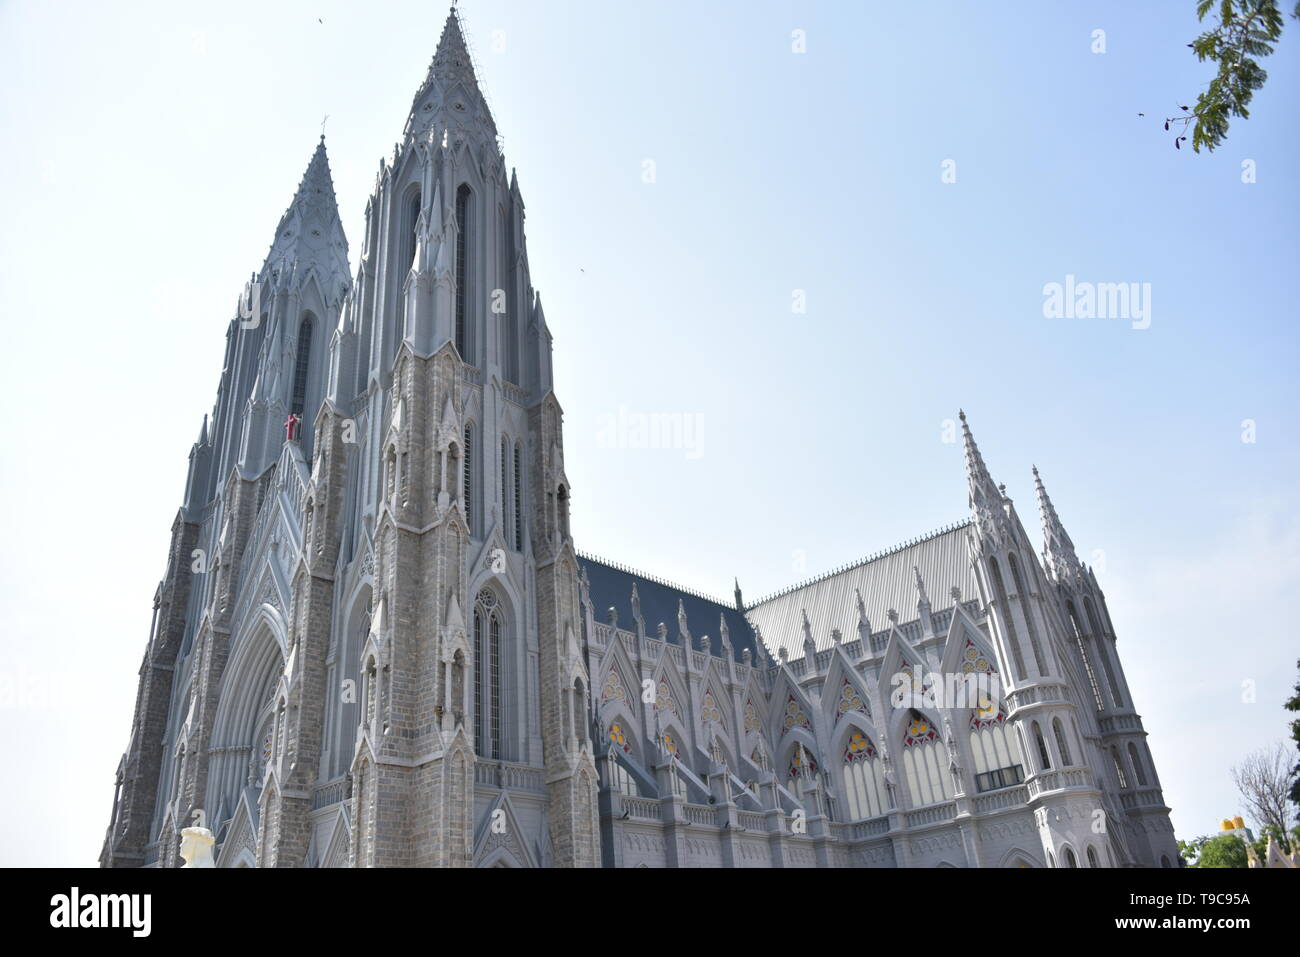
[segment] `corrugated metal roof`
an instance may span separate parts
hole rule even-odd
[[[667,641],[672,644],[680,644],[677,618],[679,599],[686,614],[688,630],[696,640],[696,651],[701,636],[710,635],[713,657],[722,657],[719,623],[720,616],[725,618],[735,659],[740,661],[743,650],[757,651],[751,626],[735,607],[650,575],[581,553],[579,559],[589,578],[589,591],[596,620],[607,621],[607,611],[611,606],[617,610],[619,628],[635,631],[631,600],[632,585],[635,581],[648,637],[655,638],[660,621],[667,625]]]
[[[859,590],[873,631],[889,628],[888,610],[898,611],[900,623],[918,618],[914,567],[919,571],[934,613],[953,607],[951,588],[958,587],[964,601],[978,596],[978,588],[967,552],[966,531],[971,522],[967,521],[941,531],[758,602],[747,609],[748,618],[760,631],[765,645],[775,657],[783,646],[793,660],[803,656],[802,616],[806,610],[817,651],[833,646],[832,629],[839,629],[844,643],[857,639],[858,610],[855,589]]]

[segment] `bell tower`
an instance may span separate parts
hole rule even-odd
[[[1045,578],[1005,487],[994,484],[962,412],[960,416],[963,431],[972,523],[967,548],[986,606],[1005,684],[1005,697],[1026,764],[1026,789],[1049,867],[1086,866],[1088,849],[1108,846],[1107,831],[1119,825],[1103,804],[1103,795],[1088,766],[1079,724],[1075,692],[1062,657],[1062,637]]]
[[[599,858],[595,771],[588,727],[589,680],[582,651],[576,555],[568,532],[569,482],[564,473],[560,407],[552,391],[549,336],[539,297],[529,281],[522,195],[514,172],[507,176],[497,131],[453,8],[406,122],[402,141],[382,163],[370,201],[359,277],[332,369],[363,369],[368,471],[376,477],[361,517],[373,530],[375,577],[370,631],[362,655],[363,720],[353,760],[353,859],[359,865],[469,866],[476,832],[475,781],[499,779],[506,761],[544,767],[551,849],[555,865],[594,866]]]

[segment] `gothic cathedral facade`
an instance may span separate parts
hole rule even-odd
[[[993,482],[962,416],[971,520],[747,606],[739,589],[728,604],[576,551],[570,527],[561,410],[553,388],[550,332],[530,279],[519,181],[507,167],[454,10],[396,148],[378,167],[356,271],[351,271],[323,138],[230,325],[216,402],[193,447],[139,678],[135,712],[100,861],[104,867],[176,866],[182,828],[209,827],[220,866],[1173,866],[1178,850],[1140,717],[1128,692],[1106,603],[1092,571],[1081,563],[1035,471],[1045,545],[1041,562],[1006,493]],[[959,703],[942,695],[947,675],[981,679],[992,693]]]

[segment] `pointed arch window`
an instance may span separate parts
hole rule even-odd
[[[511,258],[512,241],[509,216],[507,209],[501,208],[499,214],[500,254],[499,275],[499,288],[506,293],[505,311],[502,317],[502,332],[504,343],[504,353],[502,364],[507,381],[518,385],[520,378],[517,310],[511,307],[509,291],[512,287],[511,276],[512,265]]]
[[[1076,856],[1074,852],[1071,848],[1067,847],[1065,850],[1066,868],[1078,868],[1078,864]]]
[[[1008,600],[1004,581],[996,558],[989,557],[989,568],[997,603],[1002,613],[1007,629],[1007,641],[1011,648],[1017,679],[1023,681],[1025,677],[1025,666]]]
[[[1147,779],[1142,762],[1135,744],[1131,742],[1128,745],[1128,752],[1137,782],[1139,786],[1147,786]]]
[[[607,766],[609,770],[610,780],[609,785],[629,797],[637,797],[640,793],[637,783],[625,766],[617,758],[608,760]],[[622,729],[615,725],[619,732],[622,736]],[[615,731],[611,728],[611,741]]]
[[[300,416],[304,414],[311,359],[313,324],[310,316],[306,316],[301,320],[298,332],[292,401],[290,411]]]
[[[456,295],[455,302],[455,343],[458,351],[466,363],[470,361],[468,354],[467,322],[468,278],[469,272],[467,263],[469,244],[468,237],[471,190],[467,184],[461,184],[457,192],[455,210],[457,232],[455,268]]]
[[[918,711],[911,710],[903,734],[903,764],[914,806],[933,804],[952,799],[953,794],[948,749],[940,737],[933,722]]]
[[[1075,639],[1089,684],[1097,712],[1101,712],[1105,710],[1103,701],[1096,676],[1089,656],[1082,631],[1079,626],[1077,613],[1072,602],[1067,602],[1067,611],[1073,630]]]
[[[806,789],[811,787],[819,768],[818,764],[814,756],[805,749],[802,744],[797,744],[792,752],[789,767],[787,771],[788,789],[802,800]]]
[[[476,751],[481,756],[501,760],[503,753],[502,648],[504,623],[501,609],[494,593],[487,588],[479,593],[475,603],[473,621],[475,662],[477,669],[474,685]]]
[[[1008,562],[1012,575],[1016,592],[1020,599],[1020,603],[1023,610],[1033,655],[1038,675],[1042,676],[1048,674],[1042,649],[1039,640],[1033,612],[1029,602],[1029,594],[1025,589],[1019,565],[1014,554],[1008,554]],[[1011,616],[1009,607],[1006,615]]]
[[[409,271],[415,267],[415,254],[418,244],[418,228],[422,205],[422,193],[417,189],[413,193],[405,211],[404,227],[402,235],[401,256],[398,273],[400,281],[404,282]]]
[[[1073,763],[1060,718],[1056,716],[1052,723],[1053,732],[1058,752],[1062,766],[1071,766]]]
[[[995,704],[991,709],[985,710],[976,709],[971,712],[969,739],[975,769],[977,791],[983,792],[1012,786],[1022,783],[1024,779],[1024,762],[1017,737],[1007,729],[1005,710]],[[995,714],[988,713],[996,708]]]
[[[883,815],[888,810],[888,792],[885,781],[882,762],[873,742],[861,730],[852,730],[847,738],[843,755],[844,792],[850,819],[859,820]]]
[[[513,506],[515,547],[517,551],[523,552],[522,517],[523,506],[522,487],[522,451],[521,446],[517,441],[514,447],[513,464]]]
[[[373,730],[376,710],[377,673],[375,660],[372,656],[367,662],[365,673],[364,694],[365,706],[364,711],[367,728]]]
[[[453,656],[452,667],[452,696],[451,707],[454,723],[462,723],[464,719],[465,690],[464,686],[465,676],[465,659],[463,651],[458,649]]]
[[[507,440],[503,435],[500,445],[500,474],[499,499],[502,535],[507,540],[507,544],[512,544],[511,536],[510,501],[508,478],[509,445]]]
[[[589,716],[587,711],[585,687],[580,677],[575,679],[572,691],[573,695],[574,732],[578,747],[584,746],[588,740],[587,729],[589,722]]]
[[[1101,866],[1099,862],[1095,849],[1091,846],[1088,846],[1086,851],[1089,867],[1093,868],[1097,868]]]
[[[1124,702],[1112,664],[1110,656],[1111,649],[1107,647],[1104,637],[1098,625],[1098,621],[1093,604],[1090,598],[1084,597],[1084,607],[1092,635],[1096,643],[1111,694],[1117,708],[1124,708]]]
[[[1122,763],[1118,749],[1113,745],[1110,750],[1118,779],[1120,789],[1127,789],[1129,786],[1127,776]]]
[[[462,465],[462,483],[463,505],[467,524],[472,533],[474,529],[473,491],[474,485],[474,447],[472,425],[466,425],[463,436]]]
[[[569,536],[569,507],[568,494],[566,488],[562,485],[558,487],[557,496],[558,518],[561,541],[567,540]]]
[[[1045,771],[1050,770],[1052,766],[1051,758],[1039,725],[1036,720],[1032,725],[1032,732],[1037,749],[1040,762],[1040,770]]]

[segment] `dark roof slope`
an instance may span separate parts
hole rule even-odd
[[[631,599],[632,588],[635,581],[648,637],[657,637],[659,622],[667,626],[668,643],[681,644],[677,622],[679,599],[686,614],[688,629],[697,642],[702,635],[710,636],[714,656],[722,657],[719,627],[719,616],[726,620],[731,645],[737,662],[746,648],[758,656],[753,631],[743,615],[735,607],[655,577],[581,553],[578,558],[589,579],[589,591],[596,619],[602,622],[608,621],[608,608],[616,608],[619,628],[635,631]]]

